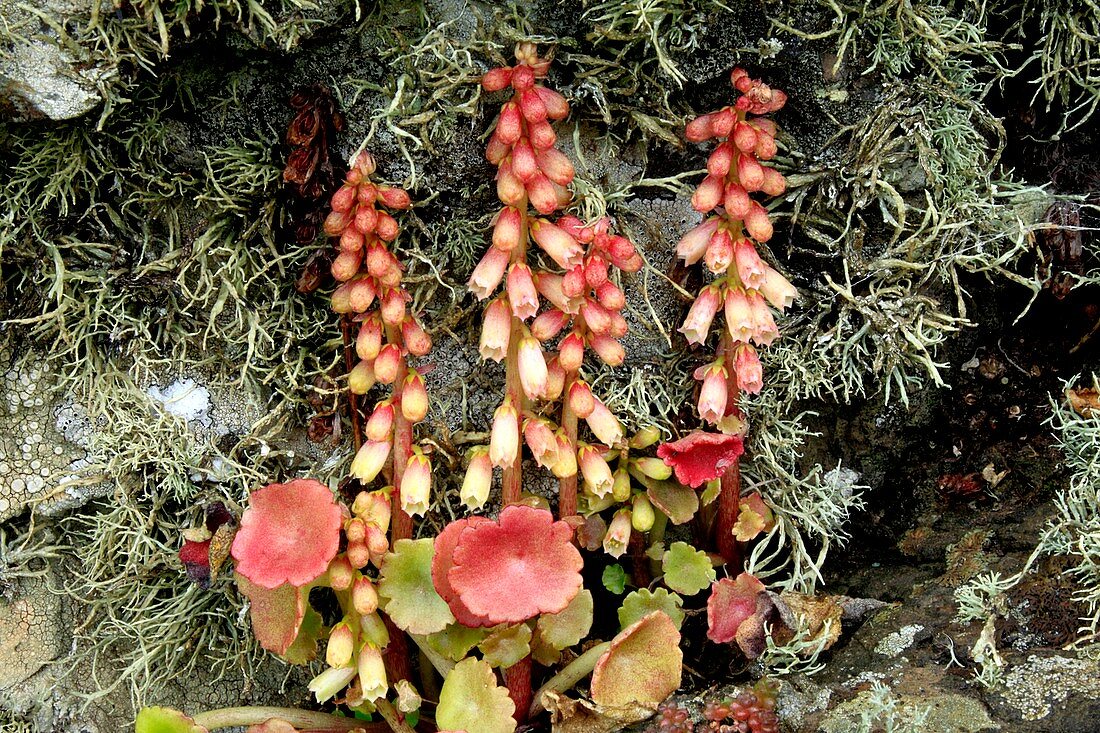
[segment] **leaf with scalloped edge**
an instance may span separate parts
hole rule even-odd
[[[674,591],[687,595],[694,595],[709,587],[716,577],[716,573],[708,555],[704,552],[697,550],[685,542],[674,542],[664,554],[662,561],[662,567],[664,574],[664,583]]]
[[[557,662],[561,656],[560,651],[576,644],[586,637],[591,629],[593,619],[594,603],[591,591],[584,589],[576,596],[564,610],[556,614],[541,614],[538,619],[531,644],[533,657],[540,663],[548,666]]]
[[[696,492],[672,481],[651,481],[647,486],[647,496],[654,505],[667,515],[672,523],[678,525],[686,523],[694,517],[699,508],[699,498]]]
[[[612,640],[609,649],[596,661],[591,680],[591,699],[602,706],[624,706],[633,703],[658,703],[677,690],[681,681],[683,655],[679,645],[681,636],[670,618],[662,611],[653,611],[622,631]]]
[[[503,668],[511,667],[530,653],[531,629],[526,623],[497,627],[477,646],[483,655],[484,660],[494,667]]]
[[[180,711],[164,707],[146,707],[139,712],[135,721],[135,733],[208,733],[208,729],[198,724],[191,718]]]
[[[513,716],[516,707],[509,696],[506,688],[497,686],[496,677],[491,666],[482,660],[467,658],[458,663],[446,678],[442,688],[436,714],[436,724],[440,731],[466,731],[470,733],[514,733],[516,726]]]
[[[644,588],[633,592],[625,597],[618,613],[621,628],[626,628],[653,611],[660,611],[669,616],[678,631],[681,627],[686,614],[681,610],[684,601],[680,596],[663,588],[658,588],[653,591]]]
[[[235,577],[239,591],[249,599],[249,612],[254,635],[262,647],[280,656],[286,656],[297,638],[308,610],[307,589],[285,584],[273,589],[268,589],[255,584],[239,573]]]
[[[398,627],[410,633],[419,634],[429,634],[441,631],[449,624],[454,622],[455,618],[447,604],[436,591],[432,581],[431,571],[433,552],[433,539],[426,538],[421,540],[402,539],[394,543],[393,551],[386,554],[381,570],[381,579],[378,585],[378,596],[383,601],[385,612]]]
[[[425,637],[431,648],[450,660],[456,662],[462,659],[489,634],[489,629],[483,628],[468,628],[456,622],[449,625],[443,630],[430,634]]]

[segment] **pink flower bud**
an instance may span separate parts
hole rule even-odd
[[[530,268],[523,262],[515,262],[509,269],[507,280],[507,289],[508,299],[513,315],[520,320],[525,320],[535,315],[538,310],[538,294],[533,281]]]
[[[511,83],[515,90],[521,92],[531,88],[534,84],[535,80],[535,75],[533,70],[528,64],[520,63],[522,64],[514,68]]]
[[[588,327],[592,332],[600,334],[607,334],[611,327],[611,316],[607,309],[595,301],[590,298],[585,298],[580,308],[580,313]]]
[[[346,212],[334,210],[326,217],[323,226],[324,232],[329,236],[339,236],[349,224],[351,219]]]
[[[396,380],[402,361],[400,348],[397,344],[389,343],[382,347],[374,363],[374,369],[377,379],[384,384],[391,384]]]
[[[723,179],[709,174],[701,183],[692,196],[692,205],[695,210],[705,214],[721,203],[724,190]]]
[[[561,267],[567,269],[583,263],[583,249],[577,241],[562,229],[547,220],[537,218],[530,226],[532,236],[538,245]]]
[[[387,441],[368,441],[363,444],[356,454],[351,465],[350,474],[364,483],[370,482],[380,473],[390,454],[391,444]]]
[[[334,278],[339,281],[346,281],[357,275],[362,259],[362,250],[357,251],[341,251],[339,255],[335,258],[331,267],[331,271]]]
[[[377,404],[366,424],[365,433],[368,440],[379,442],[389,440],[392,434],[394,417],[394,408],[391,400],[385,400]]]
[[[373,315],[362,321],[356,340],[356,352],[360,359],[367,361],[375,360],[381,347],[382,333],[382,327],[378,318]]]
[[[514,173],[519,179],[525,183],[529,182],[534,175],[539,172],[539,167],[536,161],[534,152],[529,142],[525,139],[521,138],[519,142],[514,146],[512,153],[512,169]]]
[[[759,289],[764,283],[767,270],[767,266],[760,258],[755,248],[749,240],[741,238],[734,245],[734,254],[739,278],[746,288]]]
[[[367,642],[360,650],[357,661],[358,683],[362,692],[363,700],[370,702],[385,696],[388,690],[388,683],[384,664],[379,648]]]
[[[553,183],[541,172],[536,172],[526,184],[526,192],[531,205],[540,213],[544,215],[553,213],[559,206],[558,195]]]
[[[592,233],[590,228],[586,228],[581,220],[575,216],[571,215],[563,215],[556,221],[557,226],[563,230],[579,242],[588,243],[592,241]]]
[[[531,323],[531,332],[534,337],[540,341],[544,342],[555,337],[564,327],[571,318],[558,308],[552,308],[538,315]]]
[[[366,394],[374,385],[378,381],[372,363],[368,361],[360,361],[349,373],[349,389],[354,394]]]
[[[355,251],[361,249],[364,243],[364,237],[359,231],[352,227],[348,227],[341,235],[338,244],[340,251]]]
[[[370,551],[365,542],[349,542],[346,552],[346,556],[353,567],[359,569],[367,565],[370,561]]]
[[[711,217],[685,234],[677,245],[676,251],[678,256],[688,265],[692,265],[702,259],[710,241],[716,232],[720,222],[719,217]]]
[[[738,388],[746,392],[756,394],[762,389],[762,367],[757,352],[750,344],[740,344],[737,348],[735,355],[734,368]]]
[[[549,149],[555,145],[557,138],[556,134],[551,125],[545,121],[528,124],[528,135],[532,145],[536,151],[541,151]]]
[[[703,288],[690,309],[684,323],[678,331],[684,334],[689,344],[701,344],[706,340],[713,320],[721,304],[717,287],[711,285]]]
[[[373,281],[369,278],[364,277],[350,281],[347,288],[349,304],[353,312],[362,313],[369,309],[375,298],[376,294],[376,289]]]
[[[728,141],[720,144],[711,154],[708,159],[707,167],[708,175],[724,179],[728,174],[732,164],[734,151],[732,144]]]
[[[685,130],[685,138],[690,142],[696,143],[705,141],[715,136],[712,127],[714,114],[704,114],[694,119],[687,124]]]
[[[328,584],[334,590],[341,591],[349,589],[354,579],[354,570],[345,556],[339,555],[334,558],[330,564],[327,572],[328,576]]]
[[[696,371],[695,378],[703,380],[698,400],[698,410],[701,419],[712,424],[716,423],[724,417],[728,398],[728,373],[722,362],[718,361]]]
[[[769,160],[773,158],[777,152],[777,146],[775,142],[774,136],[763,134],[758,136],[753,151],[756,156],[759,160]]]
[[[760,190],[764,180],[764,173],[763,168],[753,156],[745,154],[739,154],[737,161],[737,170],[738,178],[742,186],[749,192]]]
[[[352,310],[350,302],[350,289],[349,284],[345,283],[338,286],[331,295],[331,306],[334,312],[342,314],[350,313]]]
[[[551,356],[547,361],[547,383],[545,399],[549,401],[557,400],[560,397],[564,387],[565,377],[565,373],[557,356]]]
[[[376,491],[362,491],[357,494],[352,506],[352,513],[364,523],[364,528],[372,524],[382,529],[384,533],[388,529],[392,512],[391,502],[387,490],[380,490]]]
[[[396,261],[393,255],[381,244],[375,239],[368,247],[366,253],[366,261],[368,274],[376,278],[380,278],[388,272],[391,268],[395,266]]]
[[[529,123],[544,122],[547,118],[547,109],[540,96],[532,87],[519,94],[519,108],[525,120]]]
[[[587,258],[584,264],[584,277],[588,287],[597,289],[608,282],[608,274],[609,268],[607,260],[603,257],[597,254],[593,254]]]
[[[516,207],[503,207],[496,217],[492,239],[493,247],[509,253],[520,244],[522,232],[522,215]]]
[[[333,195],[330,203],[330,207],[333,212],[347,213],[355,203],[356,197],[356,187],[345,184]]]
[[[757,142],[757,133],[751,125],[744,121],[740,121],[735,124],[733,132],[733,140],[736,146],[741,152],[748,153],[752,152]]]
[[[487,298],[496,290],[504,276],[509,260],[509,253],[494,247],[490,247],[474,270],[468,283],[468,287],[478,300],[483,300]]]
[[[752,315],[754,327],[751,338],[757,345],[770,345],[778,335],[778,331],[772,315],[763,297],[757,291],[749,291],[746,295]]]
[[[731,134],[734,124],[737,120],[737,116],[732,108],[727,107],[714,114],[712,128],[715,136],[722,138],[727,137]]]
[[[727,290],[724,305],[724,312],[727,330],[734,341],[748,341],[755,330],[754,319],[750,305],[744,290],[738,287],[732,287]]]
[[[581,473],[587,488],[598,497],[603,497],[611,492],[614,481],[611,470],[597,447],[582,443],[578,443],[578,461]]]
[[[578,418],[583,419],[587,418],[592,413],[595,403],[595,398],[588,384],[582,380],[576,379],[570,387],[568,395],[569,405]]]
[[[496,409],[492,424],[489,451],[489,457],[494,466],[503,467],[510,467],[517,460],[519,447],[519,435],[518,412],[507,397],[504,402]]]
[[[622,290],[609,280],[596,287],[596,295],[601,305],[609,310],[616,311],[621,310],[625,305],[625,296]]]
[[[498,136],[494,133],[486,147],[486,158],[494,165],[499,165],[507,156],[511,149],[511,147],[500,140]]]
[[[726,211],[729,216],[735,219],[743,219],[750,210],[752,206],[753,202],[745,188],[738,183],[731,183],[726,187],[723,204]]]
[[[561,186],[566,186],[574,180],[575,172],[573,164],[566,156],[555,148],[551,147],[541,151],[536,158],[538,166],[550,181]]]
[[[510,164],[506,161],[498,168],[497,183],[497,197],[504,203],[511,206],[520,206],[527,196],[527,190],[522,180],[514,173]]]
[[[402,387],[400,397],[401,412],[405,419],[412,423],[418,423],[426,417],[428,410],[428,398],[423,378],[416,370],[410,369]]]
[[[357,199],[361,209],[373,209],[377,198],[375,185],[368,181],[362,181],[357,188]]]
[[[749,212],[744,216],[744,225],[749,234],[758,242],[767,242],[773,236],[773,227],[766,209],[757,202],[753,202]]]
[[[367,524],[361,517],[354,517],[346,521],[344,531],[349,542],[365,542],[367,535]],[[359,492],[363,494],[368,492]]]
[[[578,470],[577,459],[573,446],[568,438],[563,431],[559,427],[555,434],[558,445],[557,461],[551,468],[553,475],[558,478],[563,478],[575,476]]]
[[[380,310],[383,322],[387,325],[392,326],[399,326],[405,319],[406,314],[405,293],[401,288],[390,288],[381,293],[380,304]]]
[[[666,464],[662,459],[654,457],[644,457],[632,460],[633,467],[643,475],[649,478],[660,481],[666,480],[670,478],[672,473],[672,468]]]
[[[378,609],[378,599],[377,592],[373,584],[369,578],[361,576],[353,583],[351,596],[353,606],[357,614],[364,616],[373,613]]]
[[[492,482],[493,466],[486,448],[478,447],[471,450],[469,463],[460,492],[460,500],[472,511],[479,509],[483,506],[488,497]]]
[[[623,338],[629,331],[628,325],[624,317],[617,311],[610,311],[611,324],[607,336],[613,339]]]
[[[392,242],[397,236],[399,232],[399,227],[396,221],[392,216],[385,212],[379,211],[376,218],[375,232],[379,238],[386,242]]]
[[[578,298],[584,294],[586,287],[586,279],[584,273],[584,269],[582,265],[578,265],[567,271],[562,278],[562,289],[566,296],[573,298]]]
[[[354,228],[364,236],[368,235],[374,232],[376,228],[378,219],[378,212],[372,205],[360,205],[357,209],[354,216]]]
[[[567,373],[574,372],[578,370],[583,362],[584,348],[584,338],[574,330],[563,338],[559,345],[559,360],[563,370]]]
[[[565,119],[569,113],[569,104],[565,97],[557,92],[542,86],[537,86],[533,89],[538,95],[546,109],[546,114],[549,119],[558,120]]]
[[[419,449],[415,449],[413,454],[409,457],[401,480],[400,491],[400,500],[403,511],[412,516],[423,516],[427,512],[430,502],[431,476],[431,466],[429,460]]]
[[[540,418],[529,418],[524,421],[524,439],[531,451],[533,458],[540,467],[549,468],[558,462],[558,442],[554,431],[548,422]]]
[[[786,180],[779,171],[774,168],[768,167],[764,167],[764,179],[760,190],[770,196],[778,196],[784,193],[786,189]]]
[[[734,246],[728,231],[723,229],[718,231],[711,239],[705,254],[705,264],[710,271],[717,274],[726,272],[734,257]]]
[[[625,349],[616,339],[609,335],[589,334],[589,343],[598,356],[602,361],[610,366],[620,366],[625,360]]]
[[[334,668],[346,667],[351,664],[356,640],[350,626],[345,621],[335,625],[330,632],[326,649],[326,664]]]
[[[385,186],[379,186],[377,189],[377,198],[386,206],[391,209],[398,210],[408,209],[411,205],[411,199],[408,193],[401,188]]]
[[[376,163],[374,158],[368,151],[361,151],[353,163],[353,171],[357,172],[364,178],[372,176],[376,169]]]
[[[507,302],[502,298],[497,298],[492,301],[485,310],[479,346],[479,351],[483,358],[490,359],[500,363],[507,355],[512,323],[512,318]]]
[[[388,550],[388,540],[385,529],[376,524],[371,522],[367,524],[367,538],[366,545],[370,555],[374,557],[376,564],[382,555]]]
[[[512,69],[509,67],[493,68],[483,76],[481,82],[483,89],[488,92],[494,92],[499,91],[505,88],[511,83],[512,77]]]
[[[402,339],[408,352],[414,356],[421,357],[430,352],[432,346],[432,342],[431,338],[414,318],[408,317],[403,322],[401,326],[402,334]]]
[[[536,285],[538,292],[555,306],[564,312],[570,314],[576,314],[580,303],[564,292],[564,280],[562,276],[546,272],[538,272],[536,280]]]
[[[528,334],[520,340],[518,351],[518,370],[522,389],[529,399],[538,399],[545,396],[548,375],[545,359],[539,341]]]
[[[623,439],[623,430],[620,422],[610,411],[602,401],[594,397],[594,404],[592,412],[585,420],[595,436],[603,443],[611,447],[617,446]]]
[[[774,269],[765,265],[766,271],[763,284],[758,287],[759,291],[773,306],[782,311],[791,306],[798,296],[798,292],[786,278]]]
[[[499,140],[506,145],[511,146],[518,142],[522,134],[521,115],[519,109],[514,102],[509,102],[502,106],[495,133]]]

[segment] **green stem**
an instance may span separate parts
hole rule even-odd
[[[410,638],[414,641],[424,655],[445,680],[455,666],[454,662],[440,654],[434,649],[431,646],[424,635],[414,634],[409,634]]]
[[[610,648],[611,642],[604,642],[592,647],[568,664],[537,690],[532,701],[529,711],[529,716],[533,716],[545,708],[543,701],[543,695],[548,692],[562,692],[571,688],[586,676],[591,673],[600,657]]]
[[[200,713],[194,716],[195,723],[210,730],[223,728],[255,725],[274,718],[286,721],[296,728],[323,731],[347,731],[362,729],[372,733],[382,733],[391,729],[390,725],[379,723],[371,723],[351,718],[291,708],[257,706],[255,707],[237,707],[218,709]],[[399,733],[411,733],[411,728],[392,728]]]
[[[405,722],[403,714],[396,710],[388,700],[383,697],[374,701],[375,707],[385,720],[389,727],[395,733],[416,733],[414,729]]]

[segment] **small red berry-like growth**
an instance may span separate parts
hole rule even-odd
[[[660,445],[657,450],[657,455],[674,471],[677,481],[692,488],[697,488],[710,481],[723,475],[728,468],[734,465],[743,452],[743,440],[740,436],[694,431],[680,440]]]
[[[583,562],[579,552],[571,542],[573,531],[565,522],[555,521],[549,511],[522,505],[510,505],[502,511],[498,521],[470,521],[461,528],[450,555],[450,568],[446,570],[444,584],[437,583],[437,590],[446,600],[449,595],[481,621],[479,626],[522,622],[541,613],[553,614],[562,611],[582,588],[581,570]],[[452,535],[446,538],[441,535],[436,544],[438,566],[433,562],[433,579],[443,572]]]
[[[231,553],[236,562],[236,571],[256,585],[270,590],[284,584],[303,587],[321,576],[337,553],[343,519],[340,507],[335,502],[332,492],[320,482],[310,479],[297,479],[285,484],[272,484],[251,493],[249,507],[243,514],[240,528],[232,544]]]
[[[731,73],[731,82],[741,95],[732,106],[698,117],[686,125],[686,139],[695,143],[718,139],[718,144],[707,161],[707,175],[693,194],[692,206],[707,218],[688,233],[677,244],[677,255],[689,266],[701,261],[716,278],[699,293],[680,329],[690,344],[704,344],[719,310],[724,312],[725,326],[718,341],[716,360],[696,371],[696,378],[702,381],[698,404],[699,417],[725,433],[738,434],[744,429],[737,407],[740,390],[756,394],[762,387],[762,367],[755,347],[770,344],[779,334],[768,304],[782,312],[797,296],[797,292],[785,278],[761,259],[756,247],[772,238],[773,229],[767,210],[753,195],[777,196],[785,192],[786,180],[775,168],[762,164],[777,153],[775,122],[757,116],[777,112],[786,102],[786,94],[750,77],[739,67]],[[719,470],[721,485],[716,531],[718,550],[729,564],[739,562],[739,547],[734,533],[740,498],[740,475],[737,460]]]

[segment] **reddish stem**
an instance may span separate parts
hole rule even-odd
[[[532,657],[528,655],[514,665],[503,670],[504,682],[515,705],[514,717],[518,723],[522,723],[526,720],[533,696],[531,679],[532,667]]]
[[[647,588],[651,581],[649,566],[649,560],[646,554],[646,544],[644,534],[636,530],[632,530],[628,546],[628,550],[631,561],[631,578],[635,586],[639,588]]]
[[[403,679],[411,679],[411,669],[408,639],[403,631],[396,626],[386,614],[381,614],[389,634],[389,642],[384,650],[383,659],[387,674],[391,684]]]
[[[738,519],[741,487],[741,480],[739,460],[735,460],[720,478],[721,488],[718,503],[716,530],[718,551],[732,571],[740,569],[742,562],[741,546],[734,536],[733,529]],[[734,356],[733,342],[728,335],[723,335],[720,347],[720,354],[725,357],[725,362],[728,372],[727,385],[728,389],[727,412],[736,408],[739,398],[739,388],[735,371],[733,370]]]
[[[577,377],[577,371],[566,373],[563,391],[563,400],[561,426],[566,436],[571,451],[576,455],[578,435],[578,418],[571,406],[569,398],[570,389]],[[578,475],[575,473],[570,476],[559,478],[559,519],[577,515],[577,501]]]
[[[524,415],[526,398],[520,381],[518,351],[519,343],[522,337],[522,322],[513,317],[506,366],[506,394],[518,414],[521,424]],[[522,434],[516,456],[511,466],[507,466],[503,469],[502,486],[502,500],[504,505],[518,503],[521,497],[522,483]]]

